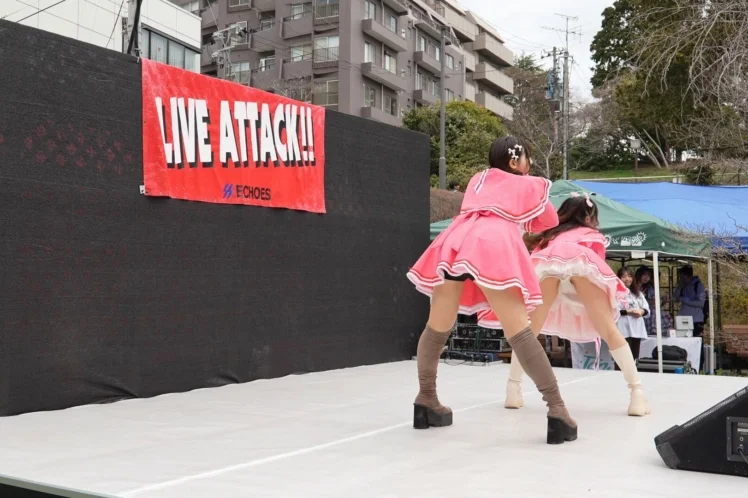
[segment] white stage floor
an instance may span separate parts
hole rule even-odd
[[[545,407],[530,381],[525,381],[525,409],[513,411],[503,409],[503,392],[509,366],[440,365],[440,399],[455,410],[453,427],[412,430],[412,402],[416,392],[416,364],[411,361],[282,378],[130,401],[0,419],[0,474],[118,497],[170,498],[341,497],[411,498],[416,497],[629,497],[738,496],[745,493],[747,481],[743,478],[671,470],[665,467],[654,448],[653,437],[673,425],[685,422],[745,386],[744,378],[643,374],[653,414],[643,419],[626,417],[628,393],[620,373],[555,369],[567,402],[579,424],[579,441],[558,446],[545,445]]]

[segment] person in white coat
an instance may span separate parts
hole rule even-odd
[[[620,302],[620,310],[621,316],[617,323],[618,329],[625,338],[631,349],[633,357],[637,360],[639,357],[641,340],[647,338],[648,334],[645,318],[649,315],[650,309],[647,297],[644,293],[640,291],[636,281],[634,272],[628,267],[623,266],[618,272],[617,275],[628,289],[625,300]]]

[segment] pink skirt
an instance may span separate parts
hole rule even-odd
[[[418,291],[432,297],[434,287],[443,284],[445,274],[457,277],[467,274],[472,278],[465,281],[459,309],[460,314],[471,315],[483,310],[490,310],[490,306],[479,286],[499,290],[517,288],[522,294],[527,312],[531,311],[542,302],[539,283],[517,223],[509,221],[489,212],[471,212],[456,217],[446,230],[437,237],[410,270],[407,275]]]
[[[574,342],[590,342],[599,341],[600,337],[570,280],[573,276],[585,278],[602,289],[607,295],[610,315],[614,322],[620,318],[618,301],[625,298],[627,290],[606,262],[591,249],[575,243],[556,243],[532,255],[532,259],[539,282],[549,277],[560,279],[559,293],[551,308],[542,331],[544,335],[553,335]],[[478,314],[479,325],[488,328],[500,328],[500,323],[495,314],[488,312]]]

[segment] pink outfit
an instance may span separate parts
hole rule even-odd
[[[561,280],[558,297],[552,306],[547,320],[542,330],[542,334],[553,335],[575,342],[588,342],[599,341],[600,337],[596,330],[570,281],[571,277],[584,277],[605,291],[608,297],[611,316],[615,322],[620,316],[618,302],[625,297],[628,290],[605,261],[605,252],[608,242],[599,231],[588,228],[578,228],[560,234],[543,249],[536,249],[531,256],[539,281],[549,277],[554,277]],[[500,328],[500,323],[492,312],[479,313],[479,325],[489,328]]]
[[[479,286],[500,290],[516,287],[521,290],[528,313],[542,302],[539,284],[531,260],[521,236],[520,226],[540,231],[557,226],[558,220],[555,210],[548,200],[551,182],[543,178],[514,175],[498,169],[487,169],[472,178],[466,190],[460,214],[452,222],[431,244],[407,274],[420,292],[431,297],[434,287],[443,284],[445,273],[456,277],[467,274],[473,278],[465,281],[459,312],[469,315],[491,308]]]

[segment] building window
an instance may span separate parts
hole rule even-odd
[[[262,12],[261,14],[259,31],[260,31],[272,28],[275,24],[275,16],[274,12]]]
[[[446,66],[451,69],[453,69],[455,68],[454,63],[454,58],[452,55],[446,54]]]
[[[385,51],[384,60],[384,69],[394,74],[398,73],[397,72],[397,58],[392,55],[386,52]]]
[[[290,19],[301,19],[307,12],[311,12],[311,3],[300,3],[291,5],[291,12]]]
[[[384,99],[384,106],[383,110],[388,113],[394,116],[398,116],[398,103],[396,98],[385,94]]]
[[[412,76],[412,67],[409,63],[407,67],[407,74],[408,76]]]
[[[150,31],[146,29],[142,29],[142,35],[140,41],[140,56],[144,58],[150,59]],[[123,51],[126,50],[126,42],[123,46]]]
[[[240,22],[229,24],[227,27],[230,31],[231,40],[235,43],[247,43],[247,37],[248,33],[247,28],[247,21],[240,21]]]
[[[199,15],[200,9],[200,1],[198,0],[194,0],[182,5],[182,8],[194,14]]]
[[[452,90],[448,89],[446,89],[446,101],[449,102],[455,100],[454,92]]]
[[[372,2],[368,0],[365,0],[364,7],[365,7],[364,18],[365,19],[376,19],[376,5]]]
[[[372,44],[368,42],[365,42],[365,46],[364,63],[372,63],[376,62],[377,48]]]
[[[426,41],[424,37],[419,33],[417,34],[416,43],[416,51],[426,51]]]
[[[385,17],[385,21],[384,25],[391,31],[394,33],[397,33],[397,20],[394,16],[389,13],[386,13]]]
[[[314,62],[330,62],[339,60],[339,36],[331,36],[325,37],[315,38]]]
[[[140,56],[147,59],[169,64],[169,65],[194,72],[199,72],[199,61],[200,53],[193,50],[179,43],[154,33],[147,29],[143,28],[141,37]]]
[[[424,75],[420,72],[416,72],[416,90],[420,90],[424,89],[425,80]]]
[[[376,90],[364,84],[364,107],[376,107]]]
[[[265,54],[266,55],[261,55],[259,59],[258,70],[262,72],[272,70],[275,68],[275,55]]]
[[[156,62],[167,63],[167,52],[168,40],[164,37],[152,32],[151,31],[150,50],[150,58]]]
[[[185,48],[184,46],[169,40],[168,47],[168,64],[172,66],[180,68],[184,68],[185,60]]]
[[[413,39],[413,29],[410,27],[408,27],[407,30],[407,38],[409,39]]]
[[[248,1],[250,0],[229,0],[229,7],[248,6],[250,2]],[[214,2],[210,2],[208,3],[212,3]]]
[[[185,60],[184,69],[190,71],[195,72],[199,72],[200,67],[199,58],[200,54],[192,50],[185,48]]]
[[[308,60],[312,60],[312,48],[311,44],[303,44],[305,45],[295,46],[290,48],[290,60],[294,62]]]
[[[438,61],[442,60],[441,59],[441,52],[440,47],[430,41],[429,41],[427,45],[427,53],[432,56]]]
[[[439,97],[441,92],[440,83],[441,82],[436,81],[432,81],[432,93],[434,96]]]
[[[246,85],[249,84],[250,72],[250,67],[249,62],[233,63],[230,68],[230,72],[227,76],[227,80]]]
[[[312,102],[314,105],[327,106],[338,106],[338,80],[331,80],[329,81],[315,81]]]

